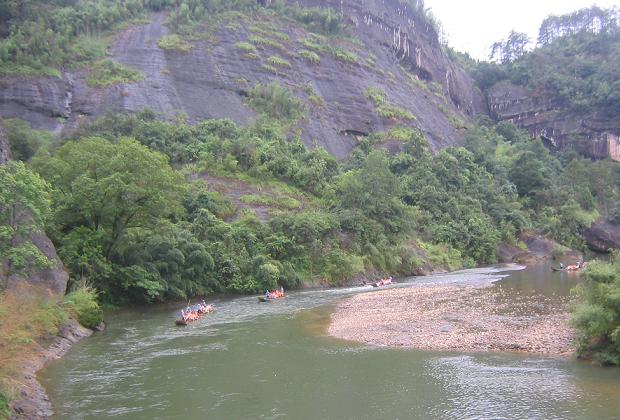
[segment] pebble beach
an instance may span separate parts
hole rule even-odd
[[[352,296],[340,304],[332,316],[328,334],[334,337],[377,346],[407,347],[428,350],[477,352],[486,351],[506,351],[561,355],[571,354],[572,329],[566,324],[569,318],[569,300],[552,300],[541,295],[524,297],[503,291],[501,287],[457,285],[421,285],[405,288],[397,288]]]

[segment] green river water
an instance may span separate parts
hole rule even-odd
[[[371,287],[297,291],[278,301],[259,304],[254,296],[215,300],[216,312],[185,328],[172,324],[177,306],[165,305],[107,313],[108,329],[75,345],[65,358],[49,365],[39,376],[50,395],[58,419],[128,418],[135,419],[457,419],[465,418],[522,419],[597,419],[620,418],[620,370],[603,368],[572,359],[504,353],[445,353],[371,347],[328,337],[325,332],[335,304],[353,293],[372,292]],[[565,296],[578,279],[569,273],[551,273],[548,266],[534,266],[521,271],[500,272],[495,269],[478,269],[443,275],[402,280],[396,287],[439,282],[496,282],[494,286],[516,294],[542,293],[550,297]]]

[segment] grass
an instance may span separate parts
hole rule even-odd
[[[259,60],[260,58],[260,56],[255,53],[251,52],[244,54],[244,57],[250,59],[255,60]]]
[[[377,143],[381,143],[395,140],[403,143],[422,144],[427,144],[423,134],[420,129],[400,126],[391,127],[387,132],[377,132],[371,134],[370,138]]]
[[[8,419],[10,414],[9,406],[8,403],[8,399],[5,395],[0,392],[0,419]]]
[[[249,29],[251,32],[260,34],[264,36],[277,38],[281,41],[289,41],[290,37],[285,33],[278,30],[276,26],[271,23],[261,23],[263,24],[258,24],[251,27]]]
[[[358,64],[359,58],[356,53],[338,46],[327,45],[335,42],[323,36],[313,34],[300,41],[307,51],[308,52],[304,54],[309,56],[309,53],[328,53],[333,56],[337,60],[349,64]],[[301,53],[305,50],[300,51],[300,56],[307,58]]]
[[[173,34],[162,37],[158,40],[157,45],[162,49],[166,51],[177,51],[185,53],[189,52],[194,46],[179,35],[177,34]]]
[[[257,46],[264,47],[270,47],[284,52],[288,52],[287,48],[284,45],[277,41],[273,40],[257,35],[251,35],[248,39],[248,41]]]
[[[58,69],[46,66],[35,67],[10,63],[0,63],[0,76],[27,76],[40,77],[38,76],[51,77],[62,78],[62,74]]]
[[[250,195],[245,195],[240,198],[241,202],[248,204],[264,206],[275,207],[288,210],[293,210],[301,208],[301,203],[297,200],[291,197],[285,196],[277,197],[262,195],[248,194]]]
[[[384,118],[399,120],[408,120],[413,121],[417,119],[412,113],[405,109],[391,104],[389,102],[387,94],[381,89],[376,87],[370,87],[365,92],[365,96],[373,102],[375,106],[378,115]]]
[[[130,83],[142,80],[144,77],[141,72],[128,68],[109,60],[103,60],[95,63],[92,67],[87,79],[88,86],[96,88],[100,88],[122,83]]]
[[[252,44],[248,42],[239,42],[235,44],[235,47],[243,51],[250,52],[256,52],[257,50],[257,48]]]
[[[308,95],[308,99],[314,104],[319,107],[323,106],[324,102],[323,98],[315,91],[313,86],[309,83],[306,83],[299,88]]]
[[[285,120],[292,121],[302,117],[305,113],[306,109],[302,101],[295,96],[292,92],[276,83],[258,84],[248,91],[248,104],[251,108],[260,113],[279,120]]]
[[[289,68],[291,67],[291,63],[281,57],[277,56],[270,56],[267,60],[269,64],[273,66]]]
[[[320,56],[316,53],[312,51],[308,50],[302,50],[298,53],[300,57],[301,57],[313,64],[320,64],[321,58],[320,60]]]
[[[274,74],[278,74],[278,70],[275,66],[268,64],[261,64],[261,68],[266,71]]]
[[[336,59],[342,62],[350,64],[358,64],[358,55],[353,52],[337,47],[333,47],[328,50],[334,57]]]
[[[321,107],[324,105],[324,101],[322,97],[321,97],[316,94],[312,94],[307,98],[315,105]]]
[[[82,63],[105,58],[107,48],[109,44],[109,37],[102,37],[88,36],[84,35],[79,37],[75,40],[71,49],[72,61]]]
[[[310,39],[308,38],[306,39],[305,39],[301,42],[304,47],[310,50],[312,50],[319,53],[327,52],[327,48],[319,43],[317,43],[314,39]]]

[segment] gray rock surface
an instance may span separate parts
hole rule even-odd
[[[7,139],[5,129],[1,117],[0,119],[0,165],[7,163],[11,158],[11,153]]]
[[[157,40],[168,34],[165,14],[154,14],[149,23],[131,27],[119,34],[109,51],[110,59],[141,71],[145,76],[143,81],[98,89],[86,86],[84,72],[64,72],[63,79],[47,78],[5,78],[0,81],[0,116],[24,118],[35,127],[58,131],[71,129],[84,118],[100,116],[109,110],[136,111],[147,107],[169,119],[182,112],[193,122],[211,118],[230,118],[240,124],[248,124],[256,114],[244,104],[244,93],[255,84],[276,81],[292,90],[308,104],[309,117],[300,124],[303,139],[308,147],[322,146],[339,159],[345,158],[357,142],[356,137],[374,131],[384,131],[396,122],[378,117],[374,104],[363,96],[368,87],[379,87],[386,92],[391,102],[412,112],[417,119],[409,124],[422,130],[434,150],[458,143],[462,135],[453,125],[455,120],[467,120],[470,116],[486,112],[486,104],[482,95],[464,71],[453,64],[441,49],[434,29],[396,0],[302,0],[299,5],[329,7],[342,11],[354,35],[362,44],[350,44],[360,57],[359,64],[346,64],[326,53],[321,55],[321,64],[312,64],[297,55],[307,34],[299,24],[274,17],[269,19],[291,38],[285,42],[288,51],[284,52],[267,46],[258,52],[260,59],[249,59],[234,44],[246,40],[255,21],[236,21],[234,25],[223,24],[216,28],[204,27],[213,34],[195,42],[191,52],[165,51],[157,47]],[[291,63],[291,68],[282,68],[275,74],[261,67],[271,55],[280,55]],[[309,85],[323,100],[323,106],[312,105],[307,92]]]
[[[609,157],[616,160],[620,160],[620,122],[594,114],[579,114],[564,108],[559,104],[552,101],[543,95],[522,86],[518,86],[506,81],[502,81],[493,86],[487,94],[490,113],[497,121],[509,121],[528,131],[532,137],[541,137],[550,145],[559,149],[563,148],[573,138],[589,140],[585,142],[579,142],[574,145],[579,153],[594,158],[602,158]]]

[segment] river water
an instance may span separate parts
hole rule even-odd
[[[276,419],[458,419],[462,418],[595,419],[620,418],[620,370],[603,368],[572,359],[505,353],[445,353],[371,347],[327,337],[325,331],[335,304],[352,293],[373,292],[371,287],[290,292],[286,299],[259,304],[254,296],[215,300],[216,312],[185,328],[172,324],[177,306],[165,305],[107,313],[108,329],[78,343],[63,360],[51,363],[39,376],[50,395],[58,418],[77,419],[114,417],[132,419]],[[547,266],[535,266],[519,271],[501,272],[497,269],[478,269],[449,274],[402,280],[396,287],[448,282],[483,283],[493,281],[495,286],[516,294],[544,294],[552,299],[565,296],[579,279],[570,273],[552,273]]]

